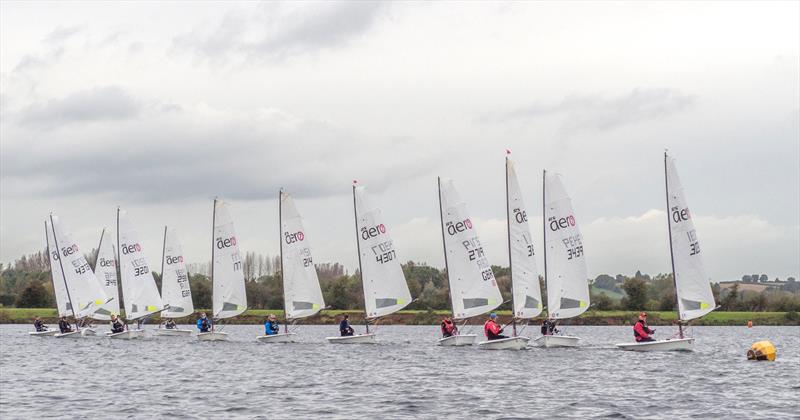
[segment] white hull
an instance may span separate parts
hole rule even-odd
[[[372,333],[369,334],[362,334],[350,336],[346,336],[326,337],[329,343],[334,344],[376,344],[375,335]]]
[[[88,328],[84,328],[80,331],[82,336],[96,336],[97,334],[97,332],[92,328],[90,328],[86,327]]]
[[[479,348],[490,350],[522,350],[526,348],[530,339],[531,338],[518,336],[516,337],[512,337],[494,340],[484,341],[478,343]]]
[[[661,340],[645,342],[621,343],[616,344],[617,347],[624,350],[637,351],[693,351],[693,346],[694,338],[682,338],[684,339]]]
[[[560,347],[579,347],[580,338],[575,336],[555,335],[547,335],[545,336],[541,336],[535,339],[535,343],[539,346],[547,348]]]
[[[278,333],[280,334],[259,336],[257,338],[258,342],[265,343],[292,343],[296,342],[296,333]]]
[[[29,335],[34,336],[39,336],[43,337],[48,336],[53,336],[60,332],[57,330],[48,330],[46,331],[41,331],[39,332],[35,331],[29,332]]]
[[[197,336],[200,341],[228,341],[228,333],[224,332],[212,331],[213,332],[198,333]]]
[[[155,330],[155,335],[160,336],[190,336],[193,331],[184,329],[172,329],[160,328]]]
[[[81,338],[81,335],[79,331],[71,331],[73,332],[63,333],[58,333],[54,335],[54,337],[59,338]]]
[[[128,340],[141,338],[144,334],[144,330],[126,330],[118,333],[106,332],[106,336],[111,339],[123,339]]]
[[[473,345],[477,338],[475,334],[465,334],[463,335],[456,335],[448,337],[443,338],[438,341],[438,345],[443,346],[464,346]]]

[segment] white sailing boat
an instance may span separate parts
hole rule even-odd
[[[353,189],[355,224],[360,275],[362,282],[365,304],[365,321],[366,333],[350,336],[326,337],[330,343],[350,344],[363,343],[375,343],[375,333],[369,332],[369,323],[379,318],[399,311],[412,302],[411,295],[388,228],[383,220],[382,210],[367,199],[365,187],[354,184]]]
[[[716,309],[716,305],[710,283],[704,267],[701,250],[693,221],[673,159],[664,153],[666,199],[671,261],[677,297],[679,321],[677,338],[645,342],[621,343],[616,346],[625,350],[645,351],[666,350],[693,350],[694,337],[685,337],[682,325],[693,319],[698,318]]]
[[[589,308],[590,300],[587,267],[585,259],[582,238],[570,199],[562,182],[560,174],[550,174],[544,170],[543,175],[543,217],[544,257],[544,274],[547,290],[548,308],[548,317],[554,320],[572,318],[580,315]],[[543,335],[534,340],[538,345],[546,347],[574,347],[579,345],[580,338],[575,336],[561,335]]]
[[[126,330],[118,333],[106,333],[110,338],[119,339],[129,339],[140,338],[145,334],[142,328],[131,329],[127,326],[127,322],[139,320],[166,309],[160,295],[137,232],[126,211],[118,208],[117,213],[117,241],[120,273],[122,284],[122,294],[124,299]]]
[[[162,253],[162,276],[161,297],[167,309],[162,312],[160,316],[163,320],[190,316],[194,311],[190,285],[181,245],[175,230],[165,226]],[[187,336],[192,334],[192,329],[166,328],[159,328],[155,330],[155,334],[161,336]]]
[[[528,320],[537,316],[542,312],[542,300],[532,236],[529,228],[527,214],[514,166],[514,162],[506,156],[506,193],[507,215],[507,233],[509,252],[509,263],[512,288],[513,309],[512,326],[512,337],[488,341],[480,342],[479,346],[488,349],[509,349],[518,350],[526,348],[531,338],[517,335],[516,320]]]
[[[67,316],[72,313],[72,309],[67,292],[66,286],[64,280],[59,261],[59,253],[53,244],[52,233],[49,220],[45,220],[45,229],[46,247],[51,273],[51,279],[53,283],[53,287],[57,306],[58,316]],[[53,336],[60,332],[57,328],[50,330],[29,332],[29,335],[45,337],[46,336]]]
[[[438,182],[441,225],[446,268],[450,291],[450,295],[454,321],[463,320],[492,311],[503,303],[502,296],[476,230],[469,217],[466,206],[458,193],[452,180],[443,181],[439,177]],[[475,344],[476,334],[456,334],[437,341],[440,346],[460,346]]]
[[[105,229],[103,229],[96,254],[94,272],[98,283],[107,295],[111,299],[100,307],[91,317],[96,320],[109,321],[112,315],[120,315],[120,303],[118,288],[117,266],[114,245],[105,235]]]
[[[88,334],[83,333],[79,324],[86,318],[91,316],[109,300],[103,290],[97,282],[91,267],[78,246],[62,226],[58,218],[51,214],[50,222],[53,244],[58,255],[57,260],[65,288],[66,295],[69,302],[69,309],[76,321],[76,330],[72,332],[63,334],[59,333],[53,336],[58,337],[67,337],[74,338],[84,335],[95,335],[94,330],[83,328],[92,332]]]
[[[288,325],[292,321],[315,315],[324,308],[324,301],[312,255],[309,239],[301,217],[290,194],[280,190],[278,199],[279,209],[279,233],[281,265],[281,274],[283,285],[284,308],[285,318],[283,333],[259,336],[258,341],[266,343],[278,343],[295,342],[296,334],[289,332]]]
[[[238,246],[233,222],[227,204],[220,200],[214,199],[212,242],[212,301],[213,311],[211,331],[198,333],[198,339],[202,341],[228,341],[228,333],[216,330],[216,321],[237,316],[247,310],[246,292],[242,261]]]

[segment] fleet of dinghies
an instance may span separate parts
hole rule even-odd
[[[103,229],[92,268],[57,216],[52,214],[45,222],[45,238],[59,317],[72,316],[76,321],[76,331],[61,333],[57,330],[30,332],[35,336],[77,338],[96,334],[87,319],[107,321],[120,314],[121,301],[125,310],[125,331],[104,334],[111,339],[135,339],[145,335],[141,325],[155,313],[166,319],[187,317],[195,312],[183,253],[176,230],[165,226],[161,262],[162,284],[160,294],[139,237],[127,212],[117,208],[117,249]],[[549,324],[582,315],[590,306],[588,275],[583,240],[571,201],[560,175],[543,170],[542,216],[543,276],[547,292],[547,306],[543,305],[533,237],[514,161],[507,156],[505,168],[508,255],[512,301],[511,336],[478,342],[478,348],[520,350],[529,346],[531,338],[520,334],[517,324],[524,326],[545,311]],[[442,242],[453,320],[466,325],[469,320],[495,310],[504,302],[479,235],[453,180],[438,178],[438,188]],[[406,307],[413,301],[387,224],[380,208],[371,201],[364,187],[354,181],[352,189],[358,264],[364,295],[365,333],[325,338],[331,344],[376,344],[376,333],[369,325]],[[684,329],[688,322],[717,308],[704,267],[697,235],[673,158],[664,153],[665,186],[671,261],[678,306],[678,333],[665,340],[616,344],[619,349],[639,351],[666,350],[691,350],[694,342]],[[326,308],[302,216],[290,194],[282,190],[278,194],[280,259],[285,319],[283,332],[256,337],[263,343],[290,343],[298,341],[296,333],[289,330],[289,326]],[[199,341],[228,341],[222,321],[242,314],[248,308],[242,259],[228,203],[214,198],[212,216],[212,248],[211,255],[212,313],[210,331],[197,333]],[[581,338],[558,331],[551,333],[542,327],[543,334],[532,342],[540,347],[578,347]],[[466,346],[475,344],[478,335],[456,331],[453,335],[437,340],[439,346]],[[193,330],[157,327],[155,336],[189,336]],[[123,294],[118,296],[118,280]],[[135,321],[136,329],[127,325]]]

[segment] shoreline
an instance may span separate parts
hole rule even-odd
[[[701,326],[746,326],[748,321],[752,321],[754,326],[800,326],[800,314],[793,312],[720,312],[711,313],[699,319],[690,321],[690,325]],[[638,311],[594,311],[590,310],[578,317],[570,319],[563,323],[567,325],[605,326],[632,326],[638,316]],[[439,325],[442,317],[449,314],[447,310],[427,311],[415,311],[409,310],[395,313],[381,318],[372,324],[387,325]],[[31,324],[34,316],[38,316],[46,323],[57,323],[57,310],[53,308],[1,308],[0,313],[0,324]],[[326,310],[314,316],[301,320],[296,324],[325,325],[338,323],[342,314],[348,314],[352,324],[364,324],[364,312],[356,310]],[[249,310],[239,316],[224,320],[225,325],[261,325],[268,314],[275,314],[282,322],[283,318],[283,310]],[[656,311],[648,311],[648,323],[652,326],[664,326],[674,324],[677,318],[676,312]],[[504,324],[511,321],[511,311],[496,311],[500,322]],[[179,323],[193,323],[201,312],[209,310],[197,310],[193,316],[175,319]],[[544,318],[540,316],[529,321],[529,325],[539,325]],[[484,322],[484,317],[476,317],[468,323],[472,325]],[[155,316],[148,320],[148,324],[158,324],[161,317]],[[107,321],[95,321],[99,324]]]

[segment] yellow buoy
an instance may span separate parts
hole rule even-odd
[[[747,356],[748,360],[762,360],[775,361],[777,353],[775,347],[770,341],[761,341],[753,344],[747,352]]]

